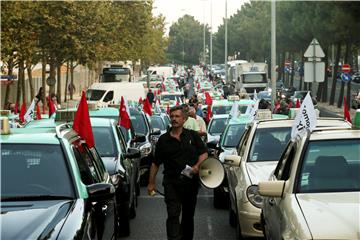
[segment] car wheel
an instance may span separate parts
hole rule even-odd
[[[219,209],[224,209],[228,207],[228,200],[226,195],[227,194],[221,191],[221,187],[218,187],[213,190],[214,197],[213,195],[213,204],[214,208]]]

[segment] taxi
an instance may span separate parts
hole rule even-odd
[[[176,105],[178,101],[180,101],[181,98],[182,100],[184,96],[183,92],[174,89],[170,89],[172,90],[165,91],[160,94],[159,99],[161,104],[161,108],[166,109],[168,105],[170,108]]]
[[[3,129],[6,124],[2,124],[2,129],[0,138],[1,148],[1,221],[2,225],[1,236],[6,239],[115,239],[117,229],[117,217],[115,191],[110,176],[106,170],[95,147],[90,149],[69,125],[63,124],[51,129],[28,129],[22,128],[7,130]]]
[[[266,239],[359,239],[360,233],[359,217],[360,213],[360,205],[359,201],[360,191],[360,150],[359,146],[360,138],[360,129],[327,129],[319,130],[315,129],[312,133],[308,132],[292,141],[287,146],[279,161],[275,170],[270,177],[270,181],[259,181],[259,192],[264,198],[261,217]]]
[[[235,227],[237,236],[242,237],[262,237],[263,235],[260,219],[261,208],[263,204],[263,198],[259,195],[258,188],[258,182],[269,179],[270,174],[275,168],[277,163],[291,136],[291,129],[294,119],[271,119],[264,114],[267,119],[255,121],[248,125],[240,140],[237,150],[237,155],[229,155],[225,157],[225,163],[230,165],[226,171],[229,187],[230,207],[229,211],[230,219],[230,224]],[[350,124],[342,119],[320,118],[317,121],[317,128],[326,127],[344,127],[351,128]]]
[[[113,119],[97,118],[90,118],[96,148],[106,169],[110,175],[112,182],[115,187],[116,203],[117,208],[119,225],[118,232],[119,236],[128,236],[130,233],[130,219],[136,217],[136,194],[137,188],[139,188],[137,179],[138,169],[138,165],[140,154],[139,150],[135,148],[131,148],[127,149],[125,140],[122,135],[116,123]],[[46,119],[33,121],[24,126],[26,129],[53,128],[63,122],[68,121],[72,121],[75,114],[74,111],[61,110],[56,112],[56,116],[55,119]]]
[[[237,118],[232,118],[229,122],[221,136],[219,144],[216,155],[223,164],[226,156],[231,155],[237,154],[237,147],[244,132],[245,132],[247,125],[251,123],[251,118],[247,115],[242,115]],[[214,208],[223,208],[228,206],[229,200],[229,190],[228,186],[227,177],[225,177],[223,183],[218,187],[214,189]],[[283,115],[276,114],[272,114],[272,119],[287,119],[287,116]],[[227,175],[229,170],[230,166],[224,163],[225,175]]]
[[[255,101],[250,99],[241,99],[237,96],[228,96],[228,99],[218,100],[214,100],[212,106],[212,111],[213,115],[222,114],[229,114],[234,103],[235,102],[237,102],[239,107],[239,111],[242,115],[243,114],[245,113],[248,106],[252,106],[255,105]]]

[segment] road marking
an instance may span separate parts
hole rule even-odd
[[[207,219],[208,234],[209,237],[213,237],[213,230],[211,218],[212,217],[208,216]]]

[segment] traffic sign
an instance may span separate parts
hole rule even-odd
[[[305,62],[304,69],[305,67],[304,78],[304,82],[323,82],[325,78],[325,63],[323,62],[316,62],[316,64],[315,64],[312,62]]]
[[[347,73],[351,72],[350,71],[350,65],[348,64],[343,64],[342,67],[342,72]]]
[[[322,49],[318,41],[314,38],[308,47],[304,54],[304,57],[311,58],[316,58],[317,61],[319,57],[320,58],[325,57],[325,54]]]
[[[351,77],[350,74],[346,73],[342,73],[341,76],[342,81],[346,83],[350,81],[351,81]]]

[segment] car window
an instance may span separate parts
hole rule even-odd
[[[257,161],[278,161],[281,155],[285,148],[291,133],[290,134],[291,128],[289,127],[278,127],[276,128],[257,128],[251,144],[248,160],[252,162]]]
[[[132,126],[133,126],[135,133],[138,134],[146,135],[148,134],[148,130],[147,125],[145,121],[144,116],[141,114],[131,114],[131,118],[130,116]]]
[[[90,154],[93,159],[94,163],[94,165],[96,168],[98,173],[101,180],[102,181],[106,181],[107,175],[107,171],[103,162],[100,155],[99,154],[96,148],[90,148],[92,149],[88,149],[88,150]]]
[[[127,146],[125,138],[124,140],[124,135],[122,131],[121,131],[119,127],[116,127],[116,133],[120,143],[121,152],[124,153],[128,152],[127,151]],[[124,129],[126,130],[125,127]],[[126,133],[127,135],[127,132]]]
[[[73,184],[65,156],[60,145],[28,144],[1,144],[1,195],[2,199],[8,197],[33,196],[49,195],[54,196],[75,197]]]
[[[73,148],[74,155],[76,159],[80,172],[81,178],[84,184],[88,185],[101,182],[101,178],[100,174],[97,169],[92,158],[91,158],[88,150],[84,144],[82,145],[73,145],[72,150]]]
[[[301,170],[298,178],[298,192],[332,192],[355,191],[360,191],[360,157],[359,140],[349,139],[340,139],[338,140],[332,140],[310,141],[305,152],[301,165]]]
[[[95,145],[99,153],[102,157],[113,157],[117,156],[118,152],[114,135],[111,127],[93,127],[93,132],[95,143]]]
[[[163,130],[167,130],[166,129],[165,125],[162,119],[160,118],[162,117],[156,116],[151,116],[151,124],[152,128],[157,128],[163,131]]]
[[[114,92],[113,91],[109,91],[104,98],[103,102],[104,100],[104,102],[108,102],[112,100],[113,100],[113,96]]]
[[[225,130],[226,124],[226,122],[229,120],[226,118],[220,118],[218,119],[213,119],[209,127],[209,133],[212,134],[221,134]]]
[[[247,142],[249,138],[251,131],[252,127],[248,127],[243,134],[240,140],[237,151],[239,156],[243,156],[247,145]]]
[[[223,147],[235,148],[239,143],[241,137],[245,131],[245,124],[238,124],[234,125],[230,125],[224,137],[223,143]]]
[[[277,180],[288,180],[288,179],[290,175],[291,164],[292,164],[296,151],[296,144],[290,141],[288,145],[281,156],[277,166],[275,170],[274,175],[276,176]]]

